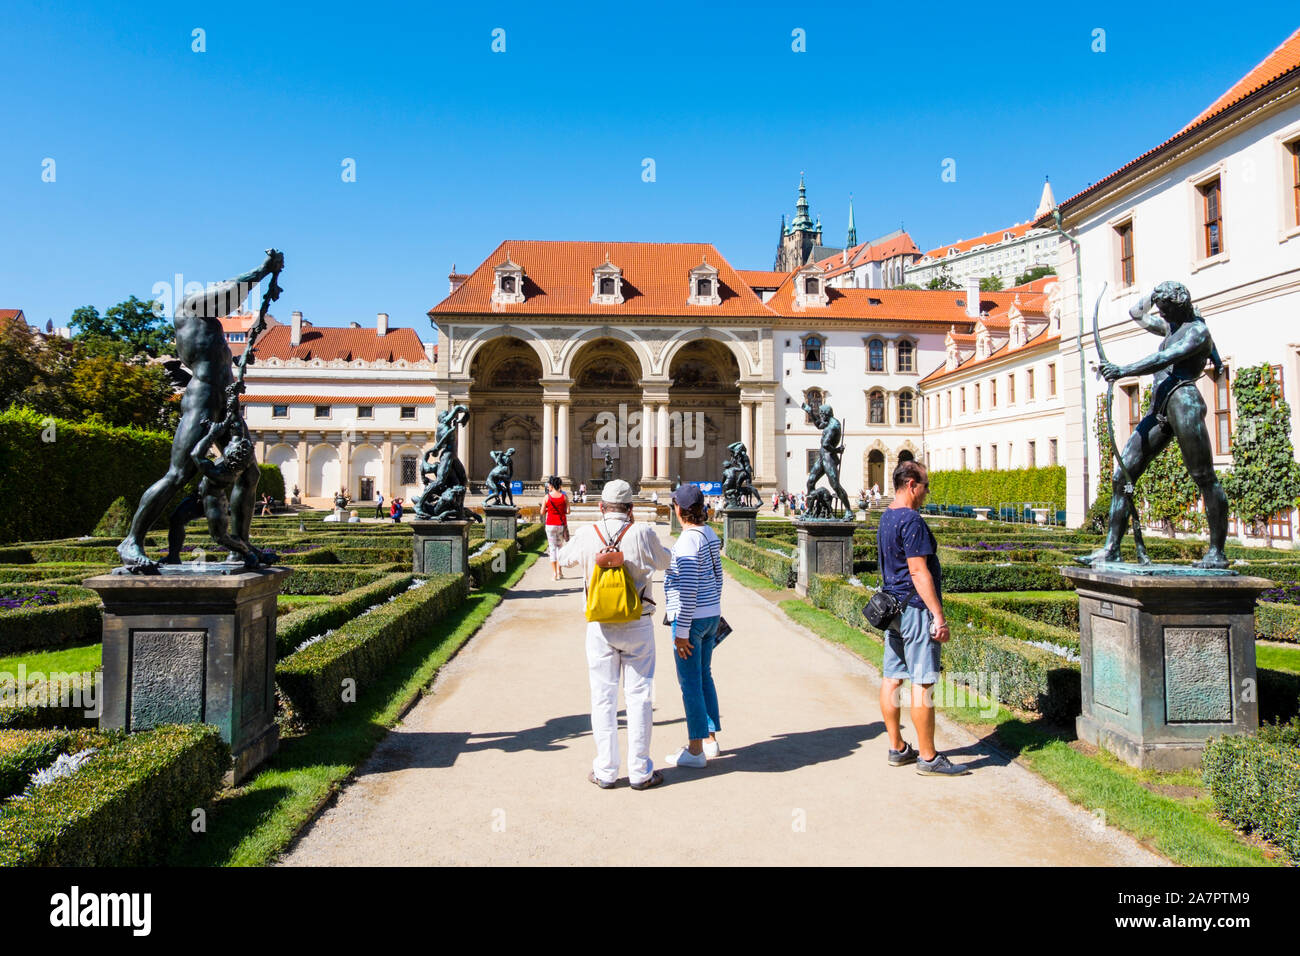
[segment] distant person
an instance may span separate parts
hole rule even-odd
[[[384,513],[383,508],[384,502],[385,500],[382,491],[377,491],[376,494],[375,518],[380,519],[382,518]]]
[[[635,523],[631,486],[623,479],[613,479],[602,486],[599,520],[579,531],[557,556],[562,567],[581,565],[585,587],[591,583],[597,555],[613,543],[623,555],[623,566],[640,598],[642,614],[635,620],[615,623],[587,622],[586,644],[591,696],[591,724],[597,751],[588,780],[603,789],[613,789],[619,776],[618,711],[619,682],[622,677],[628,737],[628,768],[631,787],[639,791],[661,785],[664,776],[654,768],[649,752],[653,720],[653,685],[655,658],[653,617],[656,607],[651,592],[653,570],[669,568],[670,552],[661,544],[652,523]]]
[[[578,495],[579,501],[583,504],[587,504],[587,486],[585,481],[580,483],[578,491]]]
[[[569,503],[567,497],[562,490],[562,480],[557,476],[552,476],[548,481],[548,490],[543,503],[544,522],[548,543],[548,555],[551,563],[554,581],[563,579],[562,566],[559,559],[560,551],[569,540],[570,536],[568,525]]]
[[[895,498],[882,515],[877,529],[882,588],[902,604],[902,612],[886,629],[880,704],[889,739],[888,763],[895,767],[914,763],[919,774],[946,776],[969,774],[968,768],[954,764],[935,749],[933,688],[941,676],[940,650],[950,637],[941,602],[941,571],[935,538],[919,511],[929,491],[928,470],[917,461],[903,461],[893,471]],[[911,682],[911,718],[919,741],[916,749],[901,737],[899,692],[905,679]]]
[[[271,510],[272,498],[268,493],[262,496],[262,508],[259,516],[269,516],[272,514]]]
[[[403,500],[399,497],[392,499],[391,508],[391,515],[393,523],[400,523],[403,515]]]
[[[673,508],[683,528],[672,551],[672,558],[664,582],[667,616],[671,622],[677,674],[686,716],[688,744],[664,760],[668,766],[704,768],[709,757],[717,757],[721,751],[715,734],[720,730],[719,704],[710,666],[721,613],[722,566],[720,539],[707,524],[705,500],[697,485],[687,484],[678,487],[673,496]]]

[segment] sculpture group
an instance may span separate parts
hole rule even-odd
[[[467,406],[457,404],[439,415],[434,445],[425,452],[419,473],[425,488],[413,507],[417,518],[426,520],[449,521],[457,520],[482,521],[481,517],[464,506],[464,499],[469,486],[466,471],[457,454],[457,431],[459,426],[468,423],[469,413]]]
[[[804,402],[801,406],[821,432],[818,456],[808,474],[806,485],[806,508],[803,518],[813,520],[845,520],[852,518],[852,507],[848,496],[839,479],[840,467],[844,450],[842,424],[834,415],[830,405],[812,406]],[[817,488],[817,484],[824,475],[830,488]],[[843,512],[836,514],[835,506],[837,502],[843,504]]]
[[[743,442],[733,442],[727,449],[731,457],[725,460],[723,464],[722,490],[726,507],[740,507],[761,501],[761,497],[753,485],[753,467],[746,447]]]

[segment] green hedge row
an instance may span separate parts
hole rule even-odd
[[[167,726],[118,738],[71,775],[37,789],[23,799],[6,801],[0,819],[0,866],[127,866],[163,863],[171,846],[189,834],[193,811],[210,803],[230,762],[229,750],[215,727],[204,725]]]
[[[409,572],[389,574],[371,584],[344,592],[335,599],[325,604],[313,604],[277,619],[276,628],[277,658],[287,657],[306,640],[340,627],[370,607],[408,590],[414,575]]]
[[[516,540],[499,541],[491,550],[470,558],[468,572],[475,587],[480,589],[487,586],[495,578],[513,566],[519,556],[519,547]]]
[[[534,522],[518,526],[516,534],[516,541],[521,551],[525,552],[539,550],[545,546],[546,540],[544,524]]]
[[[1066,475],[1064,465],[1039,468],[971,471],[967,470],[931,471],[928,503],[936,505],[944,504],[971,505],[997,508],[1001,502],[1036,502],[1051,501],[1058,510],[1066,509]]]
[[[385,567],[361,566],[331,566],[322,567],[310,566],[295,566],[292,573],[284,582],[280,593],[287,595],[336,595],[375,583],[386,573]],[[408,569],[411,565],[409,555],[404,565]]]
[[[0,801],[22,792],[26,787],[32,774],[49,766],[63,753],[67,753],[76,736],[91,739],[89,734],[76,735],[66,730],[0,730]]]
[[[733,561],[762,575],[779,587],[790,587],[794,585],[795,568],[793,558],[775,554],[768,550],[761,540],[757,543],[733,538],[725,543],[725,554]]]
[[[276,670],[277,683],[299,719],[306,724],[316,724],[331,719],[344,705],[344,680],[351,680],[358,698],[383,673],[410,643],[433,627],[451,610],[463,602],[468,593],[468,578],[459,575],[431,575],[424,586],[410,590],[384,606],[350,621],[316,643],[297,651],[278,663]]]
[[[45,606],[0,610],[0,656],[35,649],[44,649],[97,642],[101,639],[102,627],[101,601],[94,592],[81,587],[64,585],[49,585],[42,583],[41,587],[57,591],[60,603]],[[3,589],[29,593],[35,586],[21,586],[16,588],[8,587]]]
[[[1293,861],[1300,862],[1300,722],[1293,721],[1286,726],[1264,725],[1255,736],[1227,736],[1210,742],[1202,757],[1203,777],[1216,807],[1223,816],[1242,829],[1256,832],[1282,847]]]
[[[994,591],[1060,591],[1073,590],[1072,584],[1053,566],[1033,564],[993,564],[982,562],[958,562],[941,565],[941,584],[944,595],[966,593],[980,593]],[[872,586],[878,585],[878,577],[874,576],[874,568],[864,563],[855,562],[855,572]],[[865,575],[871,575],[870,581]]]
[[[1255,626],[1257,639],[1294,643],[1300,643],[1300,605],[1266,602],[1258,602],[1255,609]]]
[[[82,689],[81,674],[70,674],[64,683],[56,685],[48,680],[48,674],[43,681],[30,678],[20,692],[13,682],[17,675],[8,675],[0,687],[0,729],[26,730],[64,728],[84,728],[98,725],[97,713],[88,713],[88,704],[93,701],[97,710],[101,692],[98,686]],[[91,678],[97,686],[102,672],[96,670]]]

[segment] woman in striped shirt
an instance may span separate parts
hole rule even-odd
[[[720,602],[722,581],[721,542],[706,522],[703,496],[697,484],[681,484],[674,493],[673,504],[682,526],[665,579],[667,614],[671,621],[676,654],[675,661],[686,715],[689,743],[664,761],[670,766],[701,768],[706,766],[708,757],[717,757],[721,751],[715,735],[720,729],[719,705],[711,670],[711,659],[721,613]]]

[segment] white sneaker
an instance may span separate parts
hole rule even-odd
[[[703,753],[697,755],[691,754],[688,748],[684,747],[675,753],[668,755],[665,759],[665,763],[669,766],[674,766],[700,769],[707,767],[707,759]]]
[[[712,759],[720,756],[720,744],[714,739],[705,739],[703,742],[703,753],[706,758]]]

